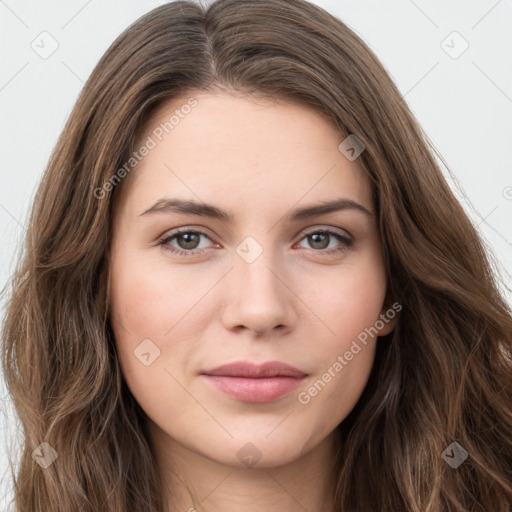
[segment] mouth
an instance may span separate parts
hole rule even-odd
[[[276,361],[272,361],[259,365],[249,362],[238,362],[232,363],[201,372],[201,374],[215,389],[236,400],[245,402],[260,403],[271,402],[287,395],[301,384],[307,374],[289,365]]]

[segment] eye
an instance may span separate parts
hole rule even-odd
[[[207,247],[200,247],[201,236],[211,241],[211,238],[203,232],[184,228],[176,230],[167,236],[159,240],[158,245],[175,254],[186,256],[193,256],[203,253]],[[349,249],[353,243],[352,239],[336,231],[330,230],[317,230],[306,233],[301,240],[305,240],[311,245],[314,252],[320,252],[327,255],[344,251]],[[329,247],[330,243],[334,239],[341,244]],[[172,242],[176,242],[178,246],[172,244]]]
[[[159,243],[164,249],[179,255],[190,256],[200,254],[204,251],[204,247],[198,249],[198,245],[201,237],[209,238],[204,232],[187,229],[180,229],[182,230],[177,230],[160,240]],[[178,247],[171,245],[171,241],[179,241],[179,246]]]
[[[328,255],[348,250],[353,245],[353,240],[339,232],[331,230],[318,230],[307,232],[304,238],[313,248],[316,252],[320,252]],[[333,247],[329,247],[329,242],[333,240],[333,238],[342,244]]]

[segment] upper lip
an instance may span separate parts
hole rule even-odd
[[[255,378],[286,377],[301,378],[306,376],[307,374],[294,367],[278,361],[271,361],[260,364],[245,361],[241,361],[223,365],[207,370],[200,372],[204,375]]]

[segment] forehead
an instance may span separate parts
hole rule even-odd
[[[175,98],[161,105],[146,124],[137,141],[136,148],[151,147],[137,165],[130,180],[125,199],[139,210],[150,202],[169,195],[215,203],[221,203],[233,211],[251,205],[264,207],[275,201],[291,206],[304,198],[305,202],[346,197],[364,204],[368,209],[372,209],[371,189],[366,173],[357,160],[349,161],[337,148],[345,137],[326,117],[309,106],[296,102],[269,99],[261,96],[244,96],[237,94],[197,92]]]

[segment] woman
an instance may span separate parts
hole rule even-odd
[[[57,143],[35,200],[23,258],[16,273],[3,332],[3,364],[7,384],[27,436],[14,488],[17,511],[267,511],[506,511],[512,503],[512,313],[500,293],[480,238],[443,178],[426,137],[379,61],[363,42],[339,20],[303,0],[218,0],[206,8],[185,0],[164,5],[143,16],[115,41],[93,71]]]

